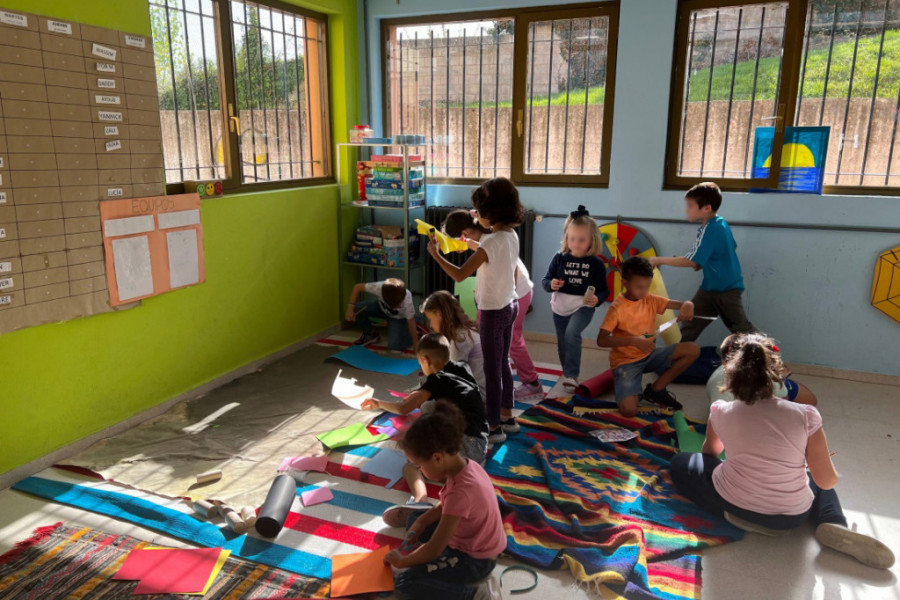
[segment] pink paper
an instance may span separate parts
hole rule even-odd
[[[318,487],[314,489],[301,493],[301,499],[305,507],[308,507],[327,502],[333,499],[333,494],[330,488],[326,487]]]
[[[397,436],[400,432],[396,428],[392,426],[375,426],[374,429],[380,434],[388,436],[390,438]]]
[[[406,415],[397,416],[390,419],[391,425],[396,429],[401,432],[408,428],[421,414],[417,412]]]
[[[292,469],[300,471],[312,471],[325,472],[328,461],[328,457],[324,455],[322,456],[285,457],[278,470],[283,472]]]
[[[113,579],[141,580],[133,594],[188,594],[202,591],[206,585],[215,566],[222,549],[218,548],[183,549],[140,549],[132,551]]]
[[[387,391],[389,392],[391,396],[397,397],[403,399],[405,399],[409,396],[403,392],[399,392],[394,390],[388,389]]]

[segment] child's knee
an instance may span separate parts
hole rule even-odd
[[[692,341],[683,342],[678,345],[682,355],[691,358],[695,359],[699,357],[701,353],[701,348],[697,343]]]
[[[636,417],[639,403],[639,396],[629,396],[617,402],[620,413],[624,416],[629,418]]]

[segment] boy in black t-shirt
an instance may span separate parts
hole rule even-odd
[[[437,333],[428,333],[420,339],[417,346],[417,357],[426,379],[419,388],[400,402],[389,402],[372,398],[361,404],[364,410],[383,410],[397,414],[406,414],[420,407],[424,413],[429,412],[434,401],[445,400],[454,404],[460,409],[466,420],[466,426],[462,452],[464,456],[479,463],[484,461],[487,449],[488,429],[484,404],[476,382],[468,366],[463,361],[449,361],[450,352],[449,342],[445,336]],[[417,468],[407,463],[404,468],[404,475],[413,493],[413,503],[422,502],[427,496],[425,481]]]

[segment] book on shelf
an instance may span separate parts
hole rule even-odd
[[[393,163],[403,163],[403,154],[384,154],[382,155],[371,155],[370,160],[374,162]],[[408,160],[411,162],[420,162],[424,160],[424,157],[420,154],[413,154],[408,156]]]

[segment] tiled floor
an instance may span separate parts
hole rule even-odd
[[[873,533],[900,555],[900,388],[808,376],[797,377],[818,395],[831,450],[836,450],[835,464],[842,476],[838,489],[847,517],[862,532]],[[745,599],[766,598],[783,599],[900,600],[899,565],[888,571],[873,570],[831,550],[820,548],[807,527],[775,540],[748,533],[744,541],[713,549],[703,554],[704,599]],[[8,489],[0,492],[0,553],[10,549],[16,541],[26,538],[34,528],[61,520],[171,545],[184,545],[179,541],[105,517],[42,501]],[[541,572],[538,589],[518,597],[575,600],[590,597],[585,590],[579,589],[568,572]],[[688,415],[703,419],[708,413],[708,403],[702,386],[673,386]],[[605,368],[606,358],[602,351],[586,350],[583,357],[584,372],[595,372]],[[557,362],[554,345],[532,342],[528,344],[536,361]],[[526,574],[511,574],[508,583],[514,587],[529,581]]]

